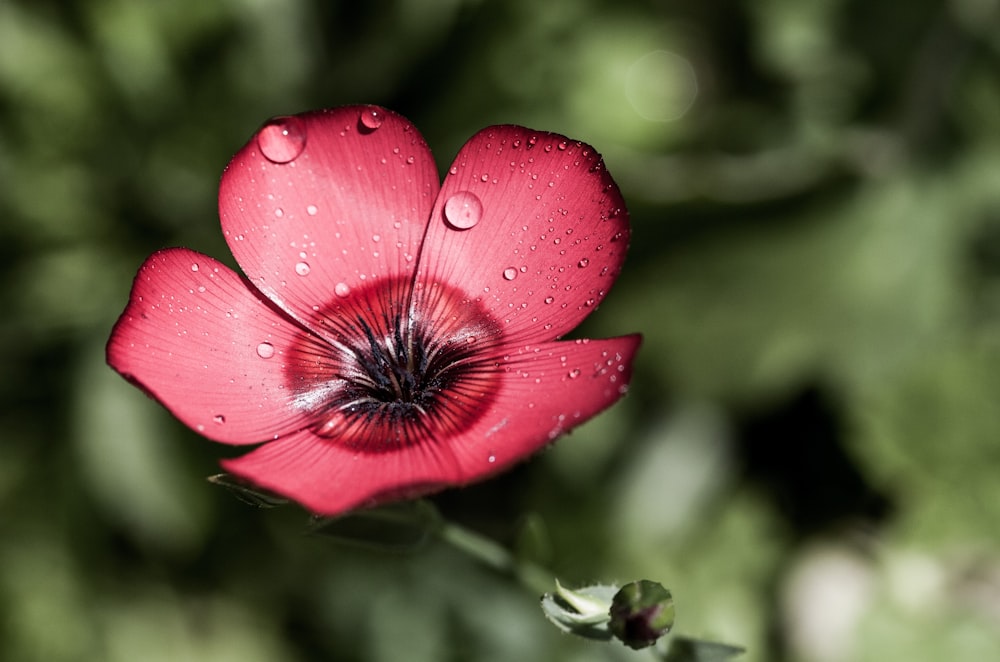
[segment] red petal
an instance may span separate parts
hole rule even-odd
[[[296,501],[315,513],[334,515],[361,507],[422,494],[482,479],[522,460],[617,401],[625,391],[631,375],[632,360],[640,342],[639,335],[605,340],[550,342],[523,348],[504,357],[505,373],[490,411],[471,428],[452,438],[436,441],[429,440],[394,452],[362,453],[316,436],[308,431],[265,445],[241,457],[223,462],[225,469]]]
[[[626,393],[631,379],[633,358],[641,342],[641,336],[635,335],[599,340],[553,341],[525,347],[504,357],[505,377],[499,393],[490,410],[475,426],[451,442],[465,482],[472,482],[506,469],[615,403]]]
[[[301,339],[304,332],[256,292],[239,275],[212,258],[190,250],[177,248],[154,253],[141,267],[133,285],[129,303],[114,328],[106,350],[109,364],[129,380],[135,382],[188,426],[217,441],[235,444],[260,442],[305,426],[285,388],[284,366],[296,338]]]
[[[408,121],[393,112],[373,106],[352,106],[272,120],[235,156],[223,174],[218,204],[223,230],[235,258],[255,286],[294,317],[316,329],[310,318],[339,292],[378,277],[391,277],[412,272],[429,214],[439,187],[436,166],[421,135]]]
[[[330,440],[318,437],[311,431],[305,430],[297,434],[266,444],[240,457],[222,461],[223,468],[264,488],[294,500],[316,514],[331,516],[389,501],[413,498],[456,484],[454,459],[434,457],[428,444],[422,444],[399,452],[371,454],[360,453]]]
[[[600,155],[591,147],[555,134],[536,132],[517,126],[496,126],[478,133],[463,147],[446,177],[434,208],[420,260],[420,279],[460,284],[473,296],[481,297],[486,308],[499,319],[506,321],[505,334],[516,342],[537,342],[557,338],[575,327],[601,301],[620,272],[628,242],[628,217],[620,192],[603,165]]]

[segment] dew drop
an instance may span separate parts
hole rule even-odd
[[[545,298],[544,301],[545,304],[549,304],[553,303],[554,299],[552,296],[549,296]]]
[[[492,452],[491,451],[487,459],[488,463],[492,463],[491,464],[496,462],[496,457],[494,453]]]
[[[196,263],[192,263],[191,267],[191,271],[193,272],[197,272],[199,269],[199,265]]]
[[[306,209],[308,215],[313,216],[314,216],[318,213],[318,209],[316,205],[308,205]]]
[[[589,259],[587,258],[582,258],[578,263],[578,267],[583,268],[587,267],[589,264]]]
[[[219,414],[213,417],[213,421],[217,424],[224,424],[226,419],[224,415]]]
[[[334,291],[337,296],[342,298],[346,298],[350,293],[350,287],[345,283],[341,282],[336,284]]]
[[[295,266],[295,270],[297,274],[301,276],[305,276],[309,274],[311,269],[308,263],[304,262],[298,262]]]
[[[376,106],[369,106],[362,110],[360,117],[360,123],[363,128],[369,131],[373,131],[377,129],[383,124],[384,118],[384,112]]]
[[[582,372],[578,369],[574,369],[570,371],[569,370],[568,376],[570,379],[574,379],[578,377],[581,373]]]
[[[261,342],[256,349],[258,356],[264,359],[268,359],[274,356],[275,350],[274,346],[268,342]]]
[[[503,271],[503,275],[504,279],[510,281],[514,279],[517,275],[517,271],[514,267],[509,267]]]
[[[257,142],[262,154],[269,160],[275,163],[287,163],[298,157],[304,149],[306,141],[306,132],[304,124],[299,118],[291,116],[275,117],[268,121],[257,134]]]
[[[477,224],[481,218],[483,209],[481,201],[475,194],[469,191],[460,191],[448,199],[445,204],[444,211],[445,220],[453,229],[464,230],[471,228]]]

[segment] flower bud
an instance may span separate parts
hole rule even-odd
[[[609,611],[610,619],[609,628],[614,635],[626,645],[636,650],[653,645],[658,639],[670,631],[673,625],[675,612],[671,593],[657,582],[641,580],[625,585],[615,594]]]

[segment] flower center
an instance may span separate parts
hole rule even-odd
[[[317,312],[318,335],[303,333],[287,367],[287,381],[297,405],[309,412],[315,433],[363,452],[381,452],[454,435],[478,419],[492,400],[498,377],[492,351],[501,337],[500,326],[479,304],[452,287],[436,283],[411,286],[406,279],[383,279],[339,296]]]

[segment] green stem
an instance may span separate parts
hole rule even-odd
[[[555,586],[555,580],[551,575],[538,565],[515,558],[508,549],[490,539],[464,527],[448,521],[441,521],[436,533],[441,540],[492,568],[501,572],[510,574],[517,578],[524,587],[540,596],[553,590]]]

